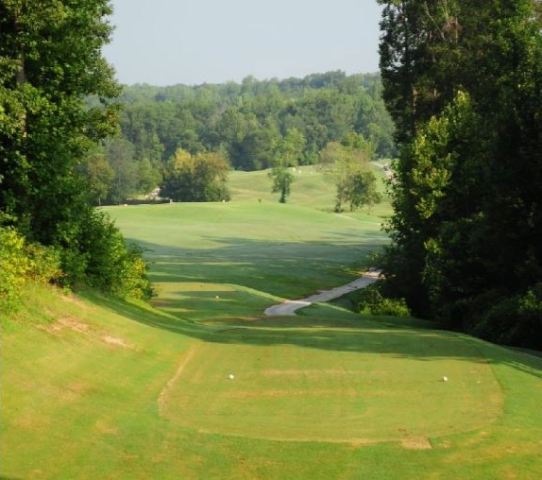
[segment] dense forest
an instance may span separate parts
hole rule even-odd
[[[319,153],[328,143],[341,141],[351,133],[357,133],[365,138],[376,157],[390,157],[394,155],[393,123],[382,100],[382,85],[378,74],[350,75],[339,71],[312,75],[301,79],[271,80],[259,81],[249,76],[240,84],[232,82],[218,85],[156,87],[147,85],[125,86],[119,99],[122,109],[120,121],[120,135],[105,142],[88,156],[82,172],[91,184],[95,203],[117,203],[137,194],[147,194],[169,177],[169,164],[179,149],[193,155],[215,152],[219,153],[233,169],[250,171],[274,167],[283,162],[293,148],[297,153],[287,161],[291,164],[311,164],[317,162]]]
[[[381,70],[384,87],[384,98],[397,127],[396,133],[400,154],[396,166],[393,193],[394,215],[388,227],[393,243],[385,258],[386,292],[405,299],[416,314],[441,320],[446,326],[466,330],[498,342],[542,348],[542,69],[541,2],[530,0],[479,2],[460,0],[429,2],[418,0],[382,1],[383,9],[381,52]]]

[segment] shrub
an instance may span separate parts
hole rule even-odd
[[[37,244],[27,243],[22,235],[13,228],[9,227],[0,227],[0,310],[15,310],[24,290],[25,281],[31,280],[45,282],[57,281],[62,275],[60,267],[60,258],[58,253],[55,249]]]
[[[360,291],[358,307],[358,312],[374,315],[399,316],[410,316],[410,312],[404,299],[396,299],[384,297],[380,291],[378,284],[374,284]]]
[[[220,153],[208,152],[193,155],[179,148],[169,163],[164,174],[164,179],[161,185],[161,196],[170,198],[175,201],[188,202],[205,202],[230,201],[230,195],[227,185],[229,166],[227,161]]]
[[[26,274],[30,268],[30,262],[25,253],[25,245],[24,238],[11,228],[0,227],[0,308],[3,310],[9,310],[15,306],[20,297]]]
[[[61,256],[58,249],[51,247],[45,247],[39,244],[34,243],[32,244],[27,244],[26,251],[30,265],[28,276],[29,277],[36,281],[60,283],[62,278],[65,276],[61,268]]]
[[[80,247],[86,256],[85,275],[87,284],[121,297],[144,298],[150,298],[152,291],[151,285],[146,275],[147,265],[143,259],[141,249],[132,245],[128,245],[120,232],[104,212],[92,211],[82,226],[82,235]]]
[[[479,321],[471,328],[474,334],[495,342],[542,350],[542,283],[538,283],[522,294],[505,298],[487,308],[486,314],[480,314]]]

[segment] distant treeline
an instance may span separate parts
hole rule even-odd
[[[180,148],[194,155],[206,152],[219,152],[226,158],[233,169],[251,171],[275,166],[284,150],[283,143],[294,136],[304,145],[298,163],[311,164],[317,161],[319,152],[330,142],[340,141],[353,132],[363,135],[377,157],[392,157],[395,152],[393,134],[394,126],[381,97],[382,86],[379,74],[348,75],[338,71],[298,78],[259,81],[249,76],[240,83],[210,84],[195,86],[180,85],[165,87],[138,85],[125,87],[121,96],[121,132],[119,137],[108,141],[90,155],[84,169],[94,191],[96,202],[120,202],[131,196],[149,193],[162,181],[169,162]]]

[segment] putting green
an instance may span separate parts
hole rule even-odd
[[[256,332],[250,328],[224,329],[221,342],[238,341],[241,335],[245,344],[197,343],[180,356],[177,369],[162,392],[159,400],[161,416],[181,426],[207,433],[217,433],[275,440],[348,442],[360,444],[426,438],[474,430],[492,422],[501,414],[503,397],[490,367],[468,343],[446,334],[430,333],[411,335],[395,331],[403,343],[404,355],[363,353],[363,344],[388,343],[393,332],[380,330],[330,329]],[[437,346],[455,351],[457,357],[430,360],[408,358],[407,353],[415,354],[422,348],[433,349]],[[315,341],[319,342],[318,349],[305,345]],[[448,382],[443,381],[444,374],[449,378]]]

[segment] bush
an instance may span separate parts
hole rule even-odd
[[[123,298],[129,297],[136,298],[150,298],[152,291],[151,285],[146,275],[147,265],[143,259],[141,249],[135,246],[128,245],[120,232],[106,214],[96,211],[91,211],[87,219],[82,225],[82,236],[80,246],[86,258],[84,271],[86,282],[90,285]]]
[[[0,308],[3,310],[9,310],[15,306],[20,297],[26,274],[30,268],[30,262],[25,253],[25,245],[24,238],[11,228],[0,227]]]
[[[399,317],[410,316],[410,312],[404,299],[396,299],[384,297],[380,292],[378,284],[374,284],[360,291],[358,307],[358,311],[361,313],[376,315],[397,316]]]
[[[229,201],[230,195],[227,185],[229,166],[227,161],[220,153],[208,152],[193,155],[184,150],[179,149],[169,163],[164,174],[164,179],[161,185],[161,196],[169,198],[175,201],[186,202],[206,202]]]
[[[60,266],[60,260],[58,252],[52,248],[26,242],[23,236],[18,233],[13,227],[0,227],[0,310],[5,311],[15,309],[24,291],[24,284],[29,280],[44,282],[56,281],[63,275]]]
[[[39,244],[27,244],[26,251],[30,264],[30,268],[27,276],[35,281],[60,283],[64,275],[64,274],[61,268],[61,256],[58,249],[51,247],[45,247]]]
[[[542,283],[538,283],[522,294],[506,298],[488,307],[486,313],[479,316],[479,321],[472,327],[472,333],[495,342],[509,345],[513,345],[542,350]]]

